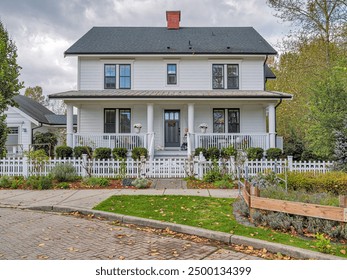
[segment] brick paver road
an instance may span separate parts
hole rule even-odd
[[[241,253],[218,248],[214,246],[197,243],[172,237],[163,236],[130,228],[113,225],[108,222],[94,219],[82,219],[69,215],[5,208],[0,208],[0,259],[18,260],[23,259],[56,259],[60,260],[87,259],[91,260],[100,259],[143,259],[147,260],[156,259],[250,259],[259,259]]]

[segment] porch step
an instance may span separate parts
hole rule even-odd
[[[187,157],[187,151],[177,150],[162,150],[160,151],[156,151],[154,155],[156,157]]]

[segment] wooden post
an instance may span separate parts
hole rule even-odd
[[[339,198],[339,206],[343,208],[347,208],[347,196],[343,195],[340,195]]]
[[[259,188],[252,185],[250,185],[250,201],[249,206],[250,218],[250,222],[253,223],[253,214],[255,213],[255,209],[253,208],[252,207],[252,198],[253,196],[258,197],[260,196],[260,193]]]

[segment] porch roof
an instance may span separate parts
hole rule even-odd
[[[293,95],[285,93],[273,91],[245,90],[123,90],[117,89],[111,90],[89,90],[69,91],[57,93],[49,95],[49,98],[60,99],[85,99],[83,98],[92,99],[160,99],[190,99],[194,98],[209,99],[260,99],[291,99]]]

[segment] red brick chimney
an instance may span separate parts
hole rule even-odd
[[[167,27],[167,29],[179,29],[180,27],[179,23],[181,18],[181,12],[179,11],[166,11]]]

